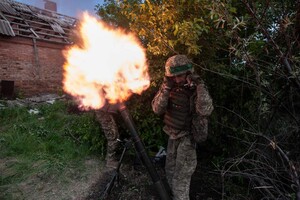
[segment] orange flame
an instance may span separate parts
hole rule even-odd
[[[127,34],[120,29],[114,29],[110,28],[102,22],[97,20],[84,12],[82,22],[79,30],[80,38],[83,42],[82,46],[74,45],[69,49],[64,52],[66,60],[64,67],[64,78],[63,83],[65,91],[78,99],[82,108],[87,109],[91,108],[96,109],[102,108],[107,101],[112,104],[125,101],[134,93],[140,94],[149,87],[150,82],[148,72],[148,67],[144,50],[141,46],[137,38],[131,34]]]

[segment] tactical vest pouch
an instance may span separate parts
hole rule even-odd
[[[206,141],[208,136],[208,119],[206,117],[202,117],[198,115],[197,115],[193,117],[192,124],[192,131],[191,131],[193,138],[196,141],[194,142],[200,143]]]

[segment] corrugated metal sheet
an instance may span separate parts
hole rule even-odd
[[[55,23],[50,23],[51,26],[54,31],[60,33],[64,34],[65,33],[62,27],[59,25]]]
[[[35,14],[37,17],[47,22],[51,22],[54,21],[53,18],[50,17],[42,14],[36,13],[38,14]]]
[[[72,24],[67,21],[66,20],[57,18],[58,19],[54,19],[56,23],[57,23],[61,26],[65,27],[72,26]]]
[[[28,5],[23,4],[18,2],[14,2],[11,4],[14,9],[15,7],[15,9],[23,12],[32,13],[32,12]]]
[[[0,18],[0,34],[2,34],[10,36],[15,36],[15,34],[12,28],[13,27],[11,27],[9,22],[5,20],[1,20]]]
[[[76,23],[77,19],[66,16],[53,13],[53,18],[56,22],[57,23],[62,26],[68,27],[69,26],[71,27]]]
[[[17,0],[0,0],[0,19],[2,19],[0,22],[0,35],[16,36],[38,38],[45,41],[62,43],[67,44],[71,43],[70,38],[70,30],[74,28],[78,20],[75,18],[42,9],[32,6],[27,5],[16,1]],[[14,31],[11,27],[15,28],[20,31]],[[30,30],[33,34],[28,31]]]
[[[0,11],[8,13],[14,15],[18,14],[17,13],[14,8],[11,7],[10,4],[9,4],[5,2],[0,2]]]

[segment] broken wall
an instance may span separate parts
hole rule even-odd
[[[14,87],[14,96],[27,97],[34,95],[46,93],[58,93],[62,91],[63,65],[64,61],[63,50],[66,46],[65,45],[46,42],[42,41],[38,41],[32,38],[10,37],[0,37],[0,81],[2,82],[0,90],[3,96],[6,96],[3,92],[7,93],[7,88],[2,88],[8,83],[13,83]]]

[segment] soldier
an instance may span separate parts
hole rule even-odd
[[[116,157],[116,150],[118,146],[118,142],[117,139],[119,138],[119,134],[118,127],[112,112],[104,110],[96,110],[95,115],[96,113],[96,118],[99,123],[101,126],[107,140],[107,151],[105,161],[106,159],[106,167],[115,169],[118,165],[118,161]]]
[[[207,139],[207,118],[211,113],[213,109],[212,100],[203,82],[198,75],[193,74],[194,70],[191,61],[184,55],[176,55],[171,57],[166,61],[165,68],[165,75],[163,83],[152,101],[152,108],[155,113],[160,115],[164,114],[164,125],[163,130],[169,136],[165,169],[168,182],[172,191],[173,197],[174,200],[189,200],[189,195],[191,177],[196,168],[197,163],[196,148],[196,142],[201,142]]]

